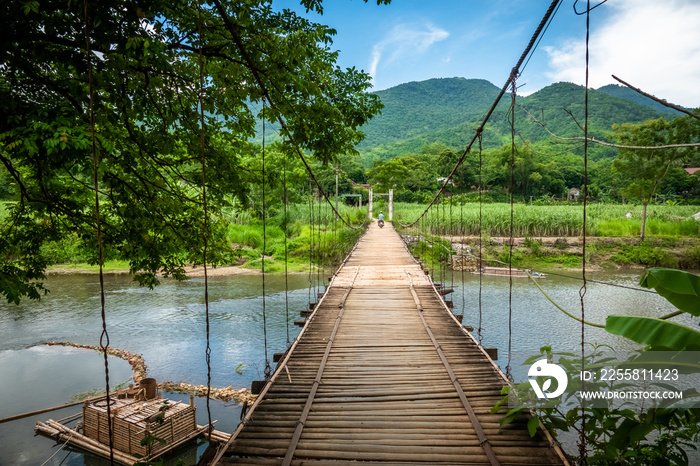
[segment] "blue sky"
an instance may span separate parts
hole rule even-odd
[[[274,0],[274,8],[291,8],[303,15],[338,30],[332,48],[340,51],[339,66],[362,68],[373,76],[374,90],[381,90],[406,82],[442,77],[484,78],[501,87],[548,7],[551,0],[395,0],[389,5],[376,5],[376,1],[348,0],[325,0],[323,16],[305,13],[297,0]],[[700,106],[700,0],[609,0],[591,13],[591,87],[596,88],[613,82],[612,73],[647,92],[672,102],[687,106]],[[559,80],[584,84],[585,16],[576,16],[573,10],[574,0],[564,0],[551,25],[519,81],[520,93],[529,94]],[[585,9],[585,1],[579,1],[577,8]]]

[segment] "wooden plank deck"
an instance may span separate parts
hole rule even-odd
[[[390,223],[383,230],[372,224],[336,276],[297,340],[280,364],[256,403],[226,445],[222,446],[212,463],[224,465],[346,465],[359,463],[393,465],[418,463],[440,465],[542,465],[567,464],[559,447],[554,445],[548,433],[540,430],[534,438],[527,433],[526,420],[499,430],[500,414],[490,414],[490,409],[499,399],[505,380],[502,373],[449,311],[421,268],[412,257]]]

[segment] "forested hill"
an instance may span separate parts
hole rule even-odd
[[[458,150],[463,149],[472,137],[481,120],[499,92],[499,88],[484,79],[440,78],[403,84],[389,89],[376,92],[385,106],[381,114],[362,127],[367,138],[357,147],[365,164],[370,166],[373,160],[420,152],[426,144],[441,143]],[[562,137],[582,136],[576,120],[582,125],[584,118],[584,87],[569,83],[556,83],[526,97],[517,97],[516,129],[522,139],[537,142],[552,138],[534,119],[543,121],[549,130]],[[589,95],[590,107],[590,127],[593,137],[604,138],[609,132],[614,123],[639,122],[662,116],[671,120],[677,113],[629,90],[618,86],[607,86],[598,90],[591,90]],[[510,141],[510,130],[506,116],[512,98],[506,95],[491,118],[484,134],[484,144],[488,147],[497,147]],[[603,150],[597,156],[607,155]]]

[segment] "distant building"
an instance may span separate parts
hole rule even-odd
[[[359,188],[370,189],[372,185],[368,184],[360,184],[353,182],[352,183],[352,187],[355,188]]]
[[[569,201],[578,202],[578,198],[580,194],[580,190],[577,188],[570,188],[567,194],[567,200]]]
[[[440,184],[444,184],[444,183],[447,179],[447,177],[439,177],[438,176],[437,181]],[[452,179],[448,183],[448,185],[452,186],[456,186],[455,185]]]

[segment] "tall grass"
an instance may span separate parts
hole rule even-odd
[[[510,203],[482,204],[481,229],[479,218],[479,205],[475,203],[453,204],[450,208],[449,201],[441,205],[433,207],[420,222],[421,227],[429,227],[432,232],[439,234],[466,235],[477,235],[481,232],[491,236],[506,236],[510,235],[511,211]],[[583,234],[583,205],[571,205],[541,206],[516,203],[513,207],[513,234],[520,237],[535,236],[579,236]],[[609,236],[630,237],[639,236],[641,225],[641,206],[600,204],[590,204],[587,209],[587,234],[593,236]],[[698,206],[679,206],[655,205],[648,207],[647,218],[647,234],[657,236],[669,236],[674,237],[689,236],[696,237],[700,236],[700,222],[693,220],[691,216],[697,212]],[[415,220],[425,209],[425,205],[397,203],[394,208],[395,216],[401,223],[408,224]]]
[[[285,235],[288,263],[292,265],[294,270],[300,270],[309,266],[310,261],[313,266],[337,264],[341,261],[354,245],[364,230],[363,226],[368,222],[366,208],[360,209],[340,204],[339,211],[345,221],[354,227],[349,227],[339,220],[335,220],[334,211],[326,204],[314,203],[312,207],[307,204],[290,205],[287,211],[286,222],[284,210],[266,220],[265,233],[265,251],[263,251],[263,226],[261,220],[251,218],[249,224],[229,223],[226,239],[237,247],[239,255],[248,259],[248,267],[260,267],[263,254],[270,259],[266,259],[266,270],[275,272],[283,270],[285,255]]]

